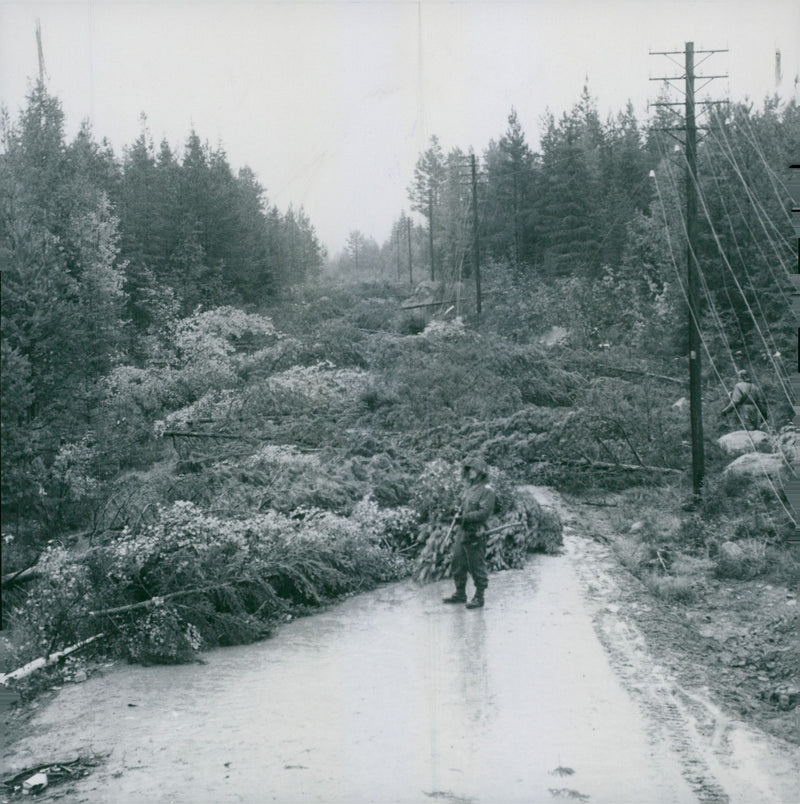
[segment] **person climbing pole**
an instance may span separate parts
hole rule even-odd
[[[463,603],[470,609],[480,608],[484,606],[485,591],[488,585],[488,575],[485,556],[487,540],[485,523],[494,511],[495,503],[495,493],[488,481],[488,466],[481,457],[473,457],[464,462],[463,469],[466,486],[460,509],[455,519],[457,527],[451,566],[455,587],[455,593],[443,599],[444,603],[454,604]],[[468,575],[472,576],[475,587],[474,597],[467,603],[466,586]]]

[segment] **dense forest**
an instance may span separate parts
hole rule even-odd
[[[656,325],[655,343],[681,355],[686,241],[683,218],[686,164],[684,148],[676,142],[674,113],[661,108],[645,127],[638,122],[631,106],[605,122],[600,119],[595,102],[585,86],[578,103],[558,119],[550,112],[543,118],[539,152],[532,151],[513,108],[504,134],[487,146],[481,158],[477,194],[481,259],[498,268],[485,270],[490,281],[503,272],[515,283],[558,288],[577,305],[590,305],[581,315],[601,339],[618,343],[648,329],[648,320]],[[704,308],[715,361],[730,350],[743,356],[735,362],[784,376],[787,351],[792,341],[787,295],[795,250],[789,216],[788,167],[800,152],[800,110],[795,100],[783,104],[775,96],[756,109],[753,103],[729,103],[705,119],[698,151],[700,262]],[[391,237],[381,247],[354,230],[338,267],[363,277],[431,278],[431,263],[439,280],[465,280],[473,274],[473,235],[467,153],[456,147],[446,154],[435,136],[420,157],[408,198],[424,224],[413,228],[413,248],[407,246],[405,214],[395,222]],[[538,324],[533,317],[519,335],[536,331]],[[785,362],[771,359],[779,351]]]
[[[443,149],[435,136],[419,159],[408,196],[415,218],[401,213],[382,246],[354,229],[342,254],[328,261],[304,210],[278,211],[247,167],[234,174],[221,147],[213,150],[192,130],[180,154],[143,134],[119,156],[86,125],[67,143],[60,102],[39,82],[16,120],[4,112],[0,161],[0,259],[2,270],[2,524],[8,590],[3,621],[15,633],[9,666],[103,631],[108,648],[135,658],[183,660],[201,645],[255,639],[275,616],[411,572],[424,579],[444,574],[445,536],[457,496],[457,464],[466,452],[481,450],[493,467],[501,521],[520,522],[494,539],[492,567],[517,566],[529,549],[553,549],[556,526],[512,493],[513,482],[546,482],[573,489],[683,480],[688,463],[688,417],[672,406],[685,392],[686,321],[685,292],[684,156],[671,134],[668,112],[640,125],[630,107],[604,122],[586,87],[572,110],[543,118],[539,151],[531,149],[513,109],[504,133],[477,157],[477,234],[474,230],[468,151]],[[795,251],[785,179],[800,150],[800,107],[771,97],[760,107],[735,102],[709,116],[698,153],[702,321],[710,499],[724,486],[714,445],[736,368],[748,368],[771,399],[771,427],[777,432],[792,419],[787,374],[795,349],[788,300]],[[712,502],[678,532],[687,550],[710,550],[731,535],[763,534],[778,546],[794,526],[782,491],[771,481],[752,490],[752,506],[736,511]],[[423,278],[461,289],[457,308],[402,304]],[[485,297],[480,317],[472,294],[476,233]]]
[[[282,212],[269,205],[262,187],[247,167],[234,176],[222,149],[213,150],[192,131],[180,156],[163,141],[157,151],[145,131],[118,159],[106,143],[97,143],[87,122],[71,143],[65,143],[63,114],[58,100],[39,82],[16,123],[4,117],[0,189],[3,201],[0,246],[4,266],[2,292],[3,431],[2,493],[5,513],[37,509],[52,495],[52,467],[68,444],[105,466],[103,475],[129,464],[130,455],[123,454],[111,471],[102,457],[105,430],[116,425],[98,415],[114,372],[124,365],[140,367],[159,358],[159,339],[194,310],[264,301],[278,291],[311,278],[319,270],[325,255],[303,210]],[[44,528],[58,530],[64,523],[48,514],[42,520]]]

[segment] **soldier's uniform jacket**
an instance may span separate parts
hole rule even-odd
[[[466,536],[477,536],[482,529],[482,526],[494,511],[495,503],[495,493],[491,486],[486,482],[473,484],[465,492],[462,502],[461,524]]]
[[[740,381],[735,384],[730,402],[722,412],[725,413],[736,408],[743,409],[750,405],[754,408],[753,413],[759,412],[766,420],[767,414],[766,405],[766,401],[762,392],[755,384],[745,381]]]
[[[733,391],[731,402],[733,406],[750,403],[755,405],[756,391],[756,387],[750,382],[743,381],[735,384]]]

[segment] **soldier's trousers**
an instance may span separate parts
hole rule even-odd
[[[746,404],[739,407],[739,416],[741,417],[741,421],[745,429],[755,430],[761,428],[763,419],[759,410],[755,405]]]
[[[487,541],[486,537],[468,533],[459,528],[454,546],[451,569],[454,581],[457,589],[465,589],[468,574],[472,576],[476,589],[482,592],[488,585],[488,575],[485,556]]]

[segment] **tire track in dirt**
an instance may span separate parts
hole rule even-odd
[[[676,688],[662,669],[649,662],[643,638],[628,624],[619,619],[618,614],[600,610],[594,617],[596,632],[623,684],[643,710],[651,726],[651,734],[678,757],[684,776],[699,801],[717,804],[729,804],[730,799],[704,757],[703,746],[697,741],[684,709],[675,697]]]
[[[684,777],[699,801],[711,804],[731,804],[738,801],[783,801],[788,799],[767,797],[772,788],[768,773],[754,762],[747,763],[748,780],[742,787],[736,777],[742,774],[742,735],[737,733],[737,725],[700,694],[681,687],[669,671],[654,661],[642,632],[624,610],[630,598],[613,577],[620,571],[618,563],[608,547],[579,533],[579,523],[558,494],[551,489],[529,487],[541,504],[558,511],[564,523],[565,552],[571,557],[592,614],[595,631],[624,687],[641,708],[648,722],[653,741],[672,753],[678,760]],[[738,752],[734,751],[736,741],[741,745]]]
[[[675,684],[663,669],[654,664],[648,654],[644,637],[632,624],[622,619],[621,612],[615,604],[606,602],[619,598],[620,592],[615,582],[601,567],[597,556],[589,556],[596,546],[579,542],[579,537],[566,533],[565,544],[568,553],[577,558],[576,569],[591,603],[596,604],[593,619],[596,632],[624,686],[643,710],[651,727],[653,737],[666,746],[676,755],[683,770],[683,774],[699,801],[711,804],[729,804],[730,799],[720,784],[703,756],[703,747],[697,741],[687,720],[686,713],[674,696]]]

